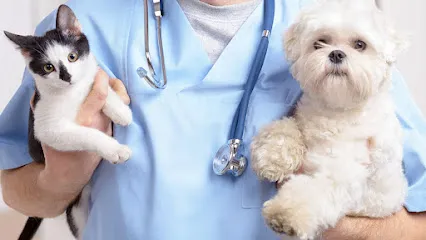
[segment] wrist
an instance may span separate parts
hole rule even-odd
[[[361,229],[363,233],[362,239],[367,240],[387,239],[392,240],[405,240],[418,239],[414,237],[416,232],[413,226],[415,226],[405,210],[402,210],[390,216],[382,218],[378,218],[364,219]]]
[[[40,173],[37,180],[40,189],[52,198],[58,201],[72,201],[89,181],[99,162],[97,155],[81,152],[71,153],[53,151],[50,149],[45,153],[46,163],[43,170]]]
[[[49,186],[51,180],[58,189],[79,189],[86,185],[89,181],[100,161],[100,157],[93,153],[81,152],[59,152],[53,149],[46,147],[45,155],[46,161],[45,167],[43,173],[43,181],[44,179]]]
[[[321,236],[320,240],[338,240],[342,239],[349,240],[370,240],[369,231],[370,225],[369,220],[364,218],[350,217],[343,217],[337,224],[334,228],[328,230]]]
[[[78,194],[81,189],[83,184],[79,184],[75,182],[74,183],[69,179],[59,177],[56,173],[45,168],[43,171],[41,171],[37,179],[37,184],[42,193],[44,197],[54,201],[58,203],[59,206],[62,202],[68,203],[74,199]]]

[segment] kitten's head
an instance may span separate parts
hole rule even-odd
[[[91,56],[88,40],[81,30],[81,27],[75,15],[71,9],[65,5],[61,5],[58,10],[56,21],[56,28],[48,32],[43,36],[22,36],[7,32],[4,33],[9,39],[17,45],[25,59],[29,70],[34,77],[37,84],[47,85],[56,88],[65,88],[74,84],[83,79],[85,75],[89,73],[88,68],[95,66],[94,60]]]

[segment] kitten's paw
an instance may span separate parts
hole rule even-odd
[[[117,152],[118,157],[118,161],[114,164],[125,162],[131,157],[132,153],[131,149],[127,146],[125,145],[121,145]]]
[[[126,162],[131,157],[132,153],[131,149],[127,146],[125,145],[117,144],[117,146],[113,146],[115,147],[109,149],[106,153],[103,154],[103,158],[108,161],[114,164],[117,164]]]
[[[126,108],[123,108],[120,114],[120,116],[116,123],[123,126],[127,126],[131,124],[133,120],[132,117],[132,112],[130,108],[126,106]]]
[[[126,126],[130,125],[133,120],[132,118],[132,114],[131,109],[127,106],[123,104],[123,106],[121,106],[114,110],[108,107],[105,107],[103,111],[111,120],[113,122],[117,124],[122,126]]]
[[[318,230],[313,222],[309,219],[310,215],[304,215],[305,211],[303,209],[304,206],[298,206],[302,209],[294,208],[289,208],[284,205],[277,199],[273,199],[265,202],[262,212],[268,226],[275,232],[281,234],[285,234],[289,236],[295,236],[302,240],[313,240],[317,235]]]

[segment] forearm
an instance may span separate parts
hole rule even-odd
[[[426,214],[422,213],[414,214],[410,214],[404,209],[392,216],[382,219],[356,218],[347,217],[341,220],[336,228],[328,231],[324,235],[323,240],[337,240],[341,239],[352,240],[379,240],[383,239],[390,240],[421,240],[426,239],[426,228],[424,227],[426,224]]]
[[[18,169],[3,171],[1,176],[2,188],[2,192],[5,203],[10,207],[23,214],[29,216],[34,216],[46,218],[51,217],[55,217],[63,213],[68,205],[78,194],[83,184],[69,184],[75,186],[65,189],[60,189],[59,185],[64,183],[63,181],[59,182],[46,173],[44,164],[32,163]]]

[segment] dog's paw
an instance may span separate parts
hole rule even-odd
[[[279,234],[283,234],[294,237],[294,236],[302,240],[312,240],[316,238],[318,233],[318,229],[316,225],[311,221],[309,214],[306,215],[303,210],[303,206],[298,206],[301,208],[293,208],[284,206],[278,199],[273,199],[265,202],[262,213],[268,226],[275,232]]]
[[[118,144],[113,147],[110,148],[106,151],[101,153],[101,156],[106,160],[114,164],[117,164],[126,162],[131,157],[132,153],[131,149],[128,146],[124,145]]]
[[[285,215],[284,216],[280,210],[275,207],[273,201],[271,200],[266,202],[265,202],[263,211],[262,212],[268,226],[275,232],[281,234],[285,234],[289,236],[295,236],[295,232]]]
[[[299,169],[302,163],[302,157],[292,154],[287,150],[287,146],[282,146],[273,141],[263,140],[263,143],[255,142],[252,149],[251,160],[252,168],[259,178],[268,180],[271,182],[282,182]]]
[[[252,168],[259,178],[268,180],[272,182],[281,182],[301,167],[304,157],[306,151],[302,135],[298,129],[294,119],[286,119],[274,122],[263,129],[259,133],[253,140],[251,146],[251,159]]]
[[[252,162],[252,167],[254,171],[260,179],[265,179],[271,182],[283,182],[286,178],[287,180],[288,176],[294,172],[291,168],[284,166],[281,164],[273,164],[270,162],[278,159],[274,159],[268,158],[269,159],[264,159]]]

